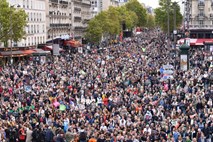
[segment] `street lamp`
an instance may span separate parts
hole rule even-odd
[[[12,57],[12,49],[13,39],[12,35],[13,37],[13,29],[12,16],[12,10],[16,5],[11,5],[10,8],[10,31],[11,29],[10,34],[10,40],[11,44],[10,53],[10,58],[11,66],[13,62]],[[21,6],[19,5],[17,5],[17,9],[18,8]]]

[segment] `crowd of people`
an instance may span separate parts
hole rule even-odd
[[[213,112],[212,108],[213,90],[212,79],[213,74],[210,60],[201,48],[194,48],[190,49],[190,67],[188,71],[182,71],[180,68],[179,56],[178,55],[179,51],[167,46],[166,40],[163,34],[157,35],[155,31],[150,31],[136,37],[126,40],[122,43],[115,45],[109,45],[101,50],[94,49],[92,52],[71,54],[71,55],[66,52],[42,64],[29,61],[21,61],[16,65],[7,65],[1,68],[0,75],[0,93],[1,97],[0,104],[0,141],[3,142],[209,142],[213,141],[212,133],[213,131]],[[172,73],[169,78],[164,78],[164,73],[160,70],[164,65],[168,65],[172,66]]]

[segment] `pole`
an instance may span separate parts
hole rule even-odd
[[[51,17],[52,29],[51,27],[52,33],[52,47],[54,43],[53,42],[53,10],[51,13]]]
[[[170,21],[169,8],[170,0],[167,0],[167,31],[168,29],[167,33],[168,31],[167,35],[168,33],[167,38],[167,48],[169,48],[169,44],[170,32]]]
[[[10,6],[10,30],[11,28],[10,35],[10,41],[11,45],[10,52],[10,62],[12,66],[12,34],[13,36],[12,31],[13,31],[12,28],[12,10],[13,6]]]
[[[70,15],[71,13],[70,18],[70,26],[69,24],[70,28],[70,38],[72,33],[71,32],[72,28],[71,30],[72,26],[71,28],[72,18],[72,13],[73,15],[72,8],[72,0],[70,0],[70,11],[71,9]]]
[[[173,32],[174,36],[174,42],[175,56],[175,63],[174,61],[175,68],[176,70],[176,35],[177,37],[176,33],[177,35],[176,28],[176,8],[177,4],[175,1],[174,6],[174,34]]]

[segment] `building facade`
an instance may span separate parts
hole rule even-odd
[[[99,13],[102,11],[104,11],[108,10],[108,9],[110,6],[117,7],[120,5],[120,1],[118,0],[92,0],[91,2],[92,12],[92,16],[94,17]],[[123,0],[125,1],[127,0]]]
[[[20,6],[18,7],[24,9],[28,16],[27,22],[28,21],[27,25],[25,29],[26,33],[25,38],[20,41],[17,43],[13,43],[13,46],[21,46],[19,47],[28,46],[34,46],[41,43],[45,43],[46,41],[46,10],[45,8],[46,4],[45,0],[8,0],[9,4],[14,6],[15,7]]]
[[[87,25],[88,21],[92,18],[91,5],[91,4],[90,0],[73,0],[72,3],[72,37],[76,39],[81,39],[83,36],[87,27]]]
[[[188,26],[190,33],[190,37],[193,38],[213,38],[213,0],[188,0],[185,7],[186,8],[185,11],[189,10],[189,14],[185,17],[185,19],[189,25]]]
[[[46,6],[46,12],[47,18],[46,22],[47,32],[47,41],[51,41],[58,38],[67,39],[69,38],[72,32],[72,24],[71,26],[72,20],[72,5],[71,0],[48,0]]]
[[[47,27],[48,33],[47,37],[50,42],[53,39],[61,38],[62,39],[67,39],[71,38],[76,39],[81,39],[87,26],[87,22],[91,19],[91,5],[90,0],[49,0],[49,1],[46,8],[46,13],[48,18],[47,23]]]

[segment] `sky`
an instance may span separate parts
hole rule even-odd
[[[150,7],[155,8],[159,7],[159,3],[158,5],[159,1],[160,0],[137,0],[141,3],[143,3],[147,6],[152,6]],[[182,3],[181,5],[181,1],[183,0],[171,0],[174,1],[178,2],[179,6],[180,4],[181,9],[181,13],[183,13],[183,7],[184,7]]]
[[[150,7],[155,8],[159,7],[159,3],[158,5],[159,1],[157,0],[137,0],[141,3],[145,3],[146,6],[152,6]]]

